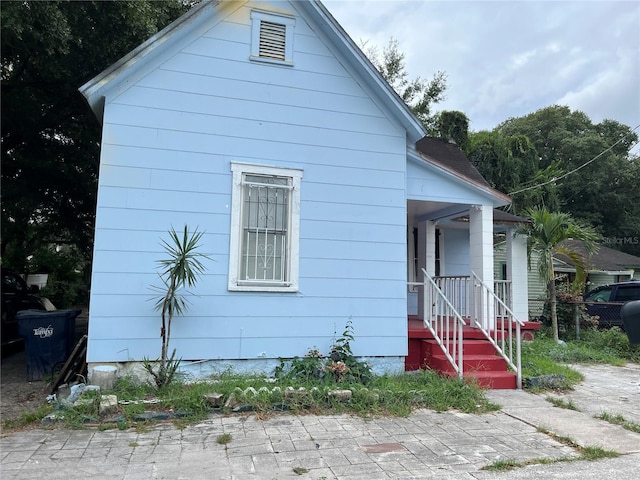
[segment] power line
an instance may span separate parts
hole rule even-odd
[[[623,141],[625,137],[622,137],[608,148],[591,159],[578,167],[564,174],[559,177],[555,177],[547,181],[540,184],[524,188],[508,194],[510,196],[547,185],[558,181],[576,172],[590,164],[603,155],[614,148],[617,145]],[[636,141],[629,149],[630,150],[636,146],[640,141]],[[640,124],[630,130],[632,132],[639,128],[640,128]]]

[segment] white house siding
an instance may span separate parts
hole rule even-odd
[[[601,273],[589,273],[588,277],[589,281],[588,290],[591,290],[600,286],[608,285],[612,283],[616,283],[618,280],[615,276],[608,273],[603,272]],[[619,281],[624,281],[623,279]]]
[[[212,257],[190,300],[190,312],[174,319],[171,344],[184,360],[277,358],[301,355],[314,346],[325,352],[351,319],[357,340],[352,345],[355,355],[401,357],[407,353],[405,150],[405,133],[349,73],[347,65],[332,54],[333,47],[298,14],[294,4],[277,4],[296,15],[293,68],[248,61],[250,45],[250,7],[236,9],[209,30],[117,96],[106,100],[99,184],[89,330],[88,362],[118,362],[158,356],[160,317],[153,309],[151,285],[159,284],[155,262],[163,256],[159,243],[171,226],[180,229],[184,224],[205,231],[202,251]],[[231,161],[302,169],[300,243],[300,291],[296,293],[228,292],[227,287],[231,194]]]

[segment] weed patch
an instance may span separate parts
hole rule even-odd
[[[574,404],[572,400],[567,401],[555,397],[547,396],[545,399],[556,407],[570,410],[579,411],[579,408]]]
[[[538,428],[539,432],[544,433],[560,443],[573,448],[580,454],[576,456],[566,456],[555,458],[535,458],[523,461],[519,461],[512,459],[501,459],[483,467],[481,470],[494,471],[508,471],[517,468],[521,468],[530,465],[580,461],[582,460],[593,461],[605,458],[615,458],[621,455],[617,452],[596,447],[590,446],[582,447],[568,437],[558,436],[543,428]]]
[[[630,421],[626,419],[622,415],[618,414],[611,414],[604,412],[594,417],[598,419],[604,420],[612,424],[619,425],[625,429],[636,433],[640,433],[640,424]]]

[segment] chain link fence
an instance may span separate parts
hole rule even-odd
[[[598,327],[603,328],[619,327],[624,330],[620,312],[624,302],[591,302],[575,301],[569,302],[559,299],[557,303],[558,325],[560,332],[572,337],[579,338],[581,329]],[[529,299],[529,320],[534,321],[539,321],[544,325],[551,325],[549,299]]]

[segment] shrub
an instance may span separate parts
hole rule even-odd
[[[559,334],[569,334],[575,332],[575,321],[576,309],[578,314],[580,329],[594,329],[598,327],[598,317],[589,315],[586,311],[586,307],[582,302],[582,298],[580,295],[570,291],[565,287],[559,286],[556,294],[557,300],[557,313]],[[550,314],[550,303],[548,299],[545,303],[542,317],[543,323],[546,327],[551,325]]]
[[[325,383],[359,383],[366,384],[372,379],[373,374],[369,365],[365,362],[357,360],[351,349],[351,343],[354,339],[352,322],[349,320],[346,324],[344,332],[333,344],[328,355],[324,356],[316,349],[311,349],[303,358],[295,357],[289,362],[281,358],[280,364],[275,371],[276,378],[303,381],[315,380]]]

